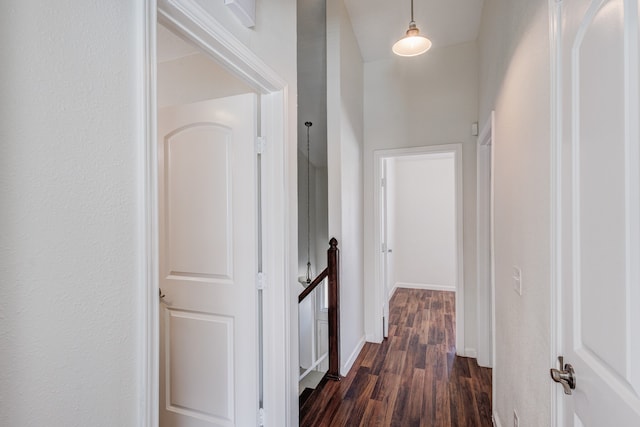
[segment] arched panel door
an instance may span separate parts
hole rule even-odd
[[[258,240],[257,235],[256,159],[255,148],[256,122],[256,94],[246,94],[180,106],[163,108],[159,112],[159,129],[160,269],[160,284],[163,295],[160,313],[160,425],[164,427],[177,426],[199,427],[256,425],[258,410],[258,375],[257,296],[256,285]]]

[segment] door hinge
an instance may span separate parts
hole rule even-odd
[[[386,178],[381,178],[381,187],[385,187],[386,185]]]
[[[256,153],[259,154],[263,154],[266,148],[266,138],[264,137],[258,136],[260,137],[256,137],[255,143],[256,149]]]
[[[258,425],[259,427],[263,427],[264,425],[264,408],[259,408],[258,413]]]
[[[258,290],[263,290],[265,289],[267,284],[266,281],[266,274],[262,272],[258,272],[256,276],[256,286]]]
[[[384,253],[387,251],[386,247],[387,249],[386,243],[383,243],[381,248],[381,252]]]

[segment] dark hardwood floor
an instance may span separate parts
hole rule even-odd
[[[479,367],[474,359],[455,356],[455,295],[451,292],[433,291],[401,288],[396,291],[390,303],[389,337],[381,344],[366,343],[348,375],[338,382],[324,380],[300,408],[300,423],[302,427],[319,426],[491,426],[491,370]]]

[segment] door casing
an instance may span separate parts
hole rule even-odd
[[[193,0],[145,0],[140,6],[141,25],[138,49],[142,60],[139,67],[140,94],[140,118],[138,184],[140,197],[139,224],[140,271],[139,292],[144,303],[138,314],[139,334],[139,426],[154,427],[158,425],[159,349],[158,315],[159,311],[158,204],[156,81],[156,26],[159,19],[166,26],[190,40],[203,51],[260,93],[261,122],[258,130],[268,143],[262,155],[263,233],[263,270],[268,278],[264,301],[265,379],[265,425],[292,425],[297,416],[297,367],[297,352],[291,352],[292,347],[297,349],[297,320],[290,276],[290,232],[288,224],[296,223],[289,218],[296,213],[286,204],[290,198],[289,189],[295,179],[290,147],[295,146],[288,131],[289,108],[287,82],[227,30],[224,25],[208,14]]]
[[[380,183],[383,176],[382,164],[384,159],[395,157],[448,153],[454,153],[455,175],[456,232],[456,332],[456,353],[465,357],[464,334],[464,285],[463,262],[463,194],[462,147],[460,143],[447,144],[408,148],[381,150],[374,151],[374,203],[373,207],[374,217],[372,233],[374,237],[374,262],[373,313],[366,313],[375,319],[374,325],[374,335],[367,340],[381,343],[383,339],[383,306],[385,302],[386,294],[382,277],[384,269],[379,255],[382,246],[381,229],[382,218],[380,213],[381,199]]]
[[[478,290],[477,294],[478,340],[477,357],[479,366],[494,367],[495,343],[495,303],[494,264],[494,245],[493,232],[494,228],[493,205],[493,190],[494,140],[493,129],[495,129],[495,113],[493,110],[478,137],[476,153],[477,153],[477,232],[477,276]]]

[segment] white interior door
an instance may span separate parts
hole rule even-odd
[[[188,427],[239,426],[256,426],[258,407],[258,370],[257,297],[256,282],[258,241],[257,237],[256,158],[254,144],[256,132],[256,94],[247,94],[162,109],[158,113],[159,138],[160,286],[164,295],[161,306],[160,333],[160,425]]]
[[[562,126],[560,230],[560,277],[562,290],[560,316],[562,338],[560,351],[575,370],[576,387],[571,396],[562,394],[560,407],[563,426],[640,426],[640,164],[639,133],[638,0],[564,0],[561,5],[561,72],[559,76],[559,92],[562,97],[560,122]]]

